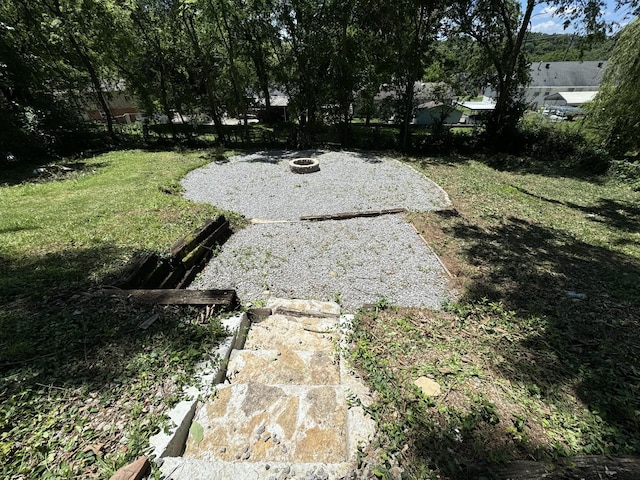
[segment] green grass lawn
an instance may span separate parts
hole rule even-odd
[[[0,397],[0,478],[107,478],[120,466],[146,450],[149,435],[160,427],[165,409],[178,399],[182,385],[190,381],[196,361],[203,358],[206,347],[211,346],[222,333],[218,319],[202,322],[202,310],[185,307],[138,306],[109,294],[108,287],[132,258],[147,250],[165,254],[176,239],[200,227],[206,219],[222,213],[210,206],[186,201],[180,195],[179,179],[187,172],[211,161],[210,152],[189,153],[128,151],[114,152],[66,164],[72,169],[61,174],[59,167],[48,169],[56,174],[21,180],[24,170],[6,172],[9,179],[0,190]],[[137,325],[156,313],[160,317],[147,331],[138,330]]]
[[[550,171],[500,171],[471,159],[405,160],[448,191],[454,206],[444,212],[413,214],[409,217],[455,275],[451,286],[459,291],[459,300],[441,312],[380,306],[357,315],[351,356],[378,395],[368,410],[379,421],[380,435],[368,453],[378,478],[386,478],[397,463],[407,470],[407,478],[475,478],[490,465],[518,459],[542,459],[591,454],[622,455],[640,453],[640,288],[640,193],[604,178],[582,178]],[[0,189],[0,454],[0,477],[10,479],[39,478],[107,478],[118,467],[146,451],[149,435],[161,427],[166,407],[178,399],[182,386],[192,380],[193,365],[222,333],[217,318],[204,322],[201,309],[134,305],[105,290],[134,256],[149,249],[163,254],[177,238],[194,230],[219,210],[181,199],[179,180],[185,174],[226,152],[128,152],[109,153],[69,164],[72,170],[43,178],[31,178],[31,168],[9,171]],[[443,388],[440,397],[424,398],[411,385],[417,376],[429,376]],[[160,319],[142,332],[136,326],[156,313]]]
[[[458,301],[440,312],[382,307],[361,313],[356,319],[353,358],[378,394],[378,401],[369,409],[379,422],[382,432],[371,457],[380,478],[392,478],[388,472],[399,462],[408,472],[407,478],[473,478],[490,473],[495,466],[515,460],[546,460],[575,455],[640,455],[640,193],[605,178],[574,178],[566,175],[500,171],[474,160],[454,159],[450,161],[408,160],[449,192],[454,207],[441,213],[412,214],[411,219],[455,275],[451,285],[461,293]],[[428,376],[441,386],[442,395],[425,399],[411,384],[419,376]]]

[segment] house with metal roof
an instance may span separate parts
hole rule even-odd
[[[447,105],[439,102],[432,101],[417,105],[414,115],[412,123],[416,125],[423,125],[430,126],[440,124],[445,125],[458,124],[460,123],[463,112],[451,105]]]
[[[573,61],[569,62],[535,62],[530,66],[531,81],[524,91],[525,101],[533,110],[549,102],[562,103],[566,105],[577,106],[593,99],[602,82],[607,63],[603,61]]]
[[[560,92],[549,95],[544,98],[544,104],[553,106],[557,105],[562,106],[578,107],[593,100],[598,92],[596,91],[573,91],[569,92]]]

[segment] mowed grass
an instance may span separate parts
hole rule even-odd
[[[86,264],[77,264],[77,272],[85,279],[95,281],[119,266],[117,260],[126,261],[132,254],[144,249],[164,251],[179,236],[197,227],[205,217],[219,214],[212,206],[191,204],[180,197],[178,179],[190,170],[208,162],[201,153],[181,154],[171,152],[149,153],[132,151],[109,153],[78,164],[77,170],[68,174],[68,178],[56,181],[34,182],[0,188],[0,242],[4,268],[0,293],[3,297],[7,292],[18,293],[24,288],[41,287],[40,283],[33,285],[32,281],[55,280],[48,271],[46,279],[37,279],[37,265],[43,258],[66,257],[86,260]],[[66,276],[71,265],[63,261],[59,266]]]
[[[0,457],[0,477],[10,479],[41,478],[108,478],[119,466],[136,458],[148,448],[148,437],[162,425],[164,411],[180,397],[182,386],[192,381],[195,363],[205,358],[223,332],[218,318],[211,318],[201,309],[182,307],[141,306],[111,295],[109,287],[132,258],[147,250],[165,254],[176,239],[197,229],[206,219],[222,213],[213,207],[187,201],[180,196],[179,179],[190,170],[212,161],[207,151],[194,153],[125,151],[108,153],[87,160],[66,162],[70,170],[49,166],[51,174],[17,181],[24,171],[10,171],[12,181],[0,186]],[[158,318],[148,330],[139,329],[138,324],[157,314]]]
[[[394,468],[403,467],[407,478],[489,478],[514,460],[546,460],[578,455],[640,455],[640,203],[640,193],[609,179],[572,177],[555,173],[500,171],[468,158],[437,161],[408,159],[411,164],[446,189],[454,205],[444,212],[413,214],[409,217],[455,276],[451,285],[460,293],[457,301],[440,312],[390,307],[382,302],[379,307],[361,312],[356,319],[352,357],[379,395],[369,410],[378,420],[381,432],[369,458],[379,478],[393,478]],[[412,384],[419,376],[426,376],[441,385],[440,396],[424,397]]]

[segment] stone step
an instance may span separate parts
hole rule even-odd
[[[347,393],[342,386],[309,386],[289,385],[269,386],[256,383],[226,385],[219,387],[215,398],[203,404],[196,413],[187,442],[184,457],[210,461],[241,462],[342,463],[348,461],[356,453],[348,437],[349,412],[346,399]]]
[[[272,297],[267,300],[266,307],[271,309],[274,314],[278,314],[308,317],[333,318],[340,317],[340,305],[334,302],[326,302],[314,300],[286,299]]]
[[[328,302],[271,299],[269,306],[273,314],[252,324],[242,350],[234,350],[229,357],[226,373],[227,382],[216,386],[212,397],[198,404],[188,436],[182,457],[169,456],[162,459],[161,471],[166,480],[257,479],[272,479],[307,478],[311,480],[356,478],[358,447],[371,441],[375,430],[374,422],[354,398],[368,406],[371,400],[367,389],[339,353],[338,347],[342,341],[341,332],[349,327],[349,317],[339,317],[339,305]]]
[[[284,349],[280,350],[237,350],[232,352],[227,369],[227,378],[234,383],[262,383],[266,385],[336,385],[340,383],[340,369],[338,355],[332,351],[303,351]]]
[[[284,349],[299,350],[306,350],[331,351],[335,349],[335,342],[339,337],[339,323],[334,318],[329,319],[302,317],[294,317],[282,315],[271,315],[265,319],[252,325],[245,344],[244,349],[249,350],[280,350]]]
[[[173,457],[168,457],[163,459],[161,470],[166,480],[272,480],[295,479],[322,480],[351,480],[356,478],[355,467],[352,463],[340,463],[336,464],[324,463],[306,463],[292,464],[280,462],[257,462],[253,463],[241,462],[210,462],[191,458]]]

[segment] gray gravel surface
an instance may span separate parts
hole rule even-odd
[[[183,181],[186,196],[191,199],[210,202],[219,207],[236,211],[252,218],[290,220],[286,222],[254,224],[234,234],[194,282],[190,288],[231,288],[236,290],[243,304],[265,299],[269,296],[336,301],[347,311],[353,311],[365,304],[385,300],[394,305],[439,308],[447,299],[446,278],[441,265],[402,215],[317,222],[296,221],[302,215],[338,213],[348,211],[404,207],[411,210],[431,210],[446,206],[450,203],[445,192],[418,172],[397,161],[349,153],[305,154],[264,153],[232,158],[228,163],[212,164],[190,173]],[[303,156],[320,157],[321,171],[303,175],[294,174],[288,170],[288,160]]]
[[[336,301],[350,312],[363,305],[385,299],[393,304],[437,308],[446,299],[444,278],[442,268],[412,227],[400,216],[388,215],[374,218],[360,218],[309,223],[303,222],[254,225],[233,235],[194,283],[193,288],[234,288],[243,303],[254,302],[269,296]]]
[[[211,203],[221,208],[237,212],[254,219],[296,220],[301,216],[337,213],[350,211],[377,210],[403,207],[413,211],[427,211],[442,208],[450,203],[445,192],[414,169],[393,159],[385,159],[368,154],[341,152],[261,152],[250,155],[232,157],[226,162],[215,162],[189,173],[182,181],[186,197],[195,201]],[[319,160],[320,171],[307,174],[296,174],[290,171],[289,161],[300,157],[311,157]]]

